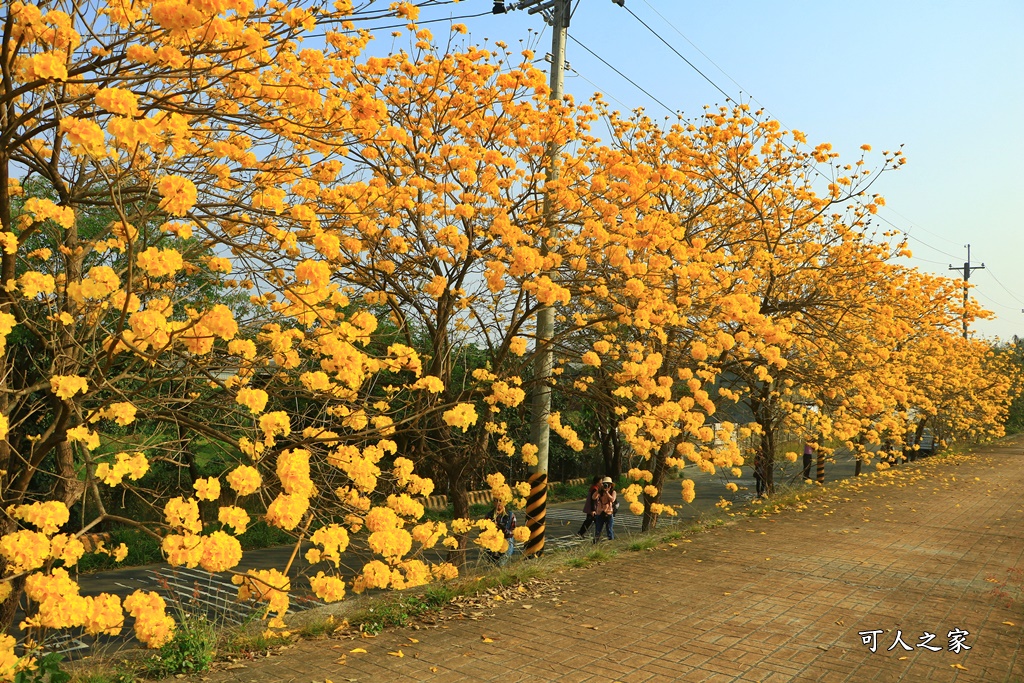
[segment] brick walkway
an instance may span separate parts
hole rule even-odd
[[[894,476],[836,485],[831,497],[766,518],[735,517],[736,523],[648,552],[622,552],[608,563],[561,573],[558,596],[548,592],[529,600],[491,602],[480,619],[448,620],[436,628],[388,632],[373,639],[304,641],[282,655],[206,675],[215,682],[324,681],[592,681],[896,681],[1024,683],[1024,577],[1024,545],[1019,533],[1024,523],[1024,437],[999,443],[973,456],[929,460],[897,470]],[[969,650],[950,652],[948,632],[964,629]],[[881,630],[874,653],[863,643],[859,631]],[[917,647],[926,631],[935,634],[936,652]],[[893,646],[898,628],[911,651]]]

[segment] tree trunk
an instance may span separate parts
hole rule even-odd
[[[469,505],[467,491],[461,476],[462,467],[446,470],[448,477],[448,498],[453,507],[453,515],[455,519],[469,518]],[[459,546],[450,550],[447,556],[447,561],[458,567],[461,572],[466,566],[469,533],[465,533],[458,536]]]
[[[56,459],[58,480],[55,492],[55,499],[60,501],[70,508],[83,497],[85,490],[85,482],[78,479],[75,464],[73,447],[69,442],[63,441],[57,447]]]
[[[656,496],[650,496],[644,492],[644,509],[642,523],[642,531],[646,532],[656,527],[658,515],[651,511],[651,504],[660,503],[664,481],[668,468],[665,460],[671,456],[674,449],[674,443],[670,442],[661,446],[655,456],[655,464],[653,472],[653,479],[651,483],[658,490]]]
[[[617,481],[623,470],[624,446],[617,429],[618,422],[615,422],[615,427],[612,436],[613,457],[612,462],[612,467],[606,476],[610,476],[615,481]]]
[[[755,456],[755,479],[757,483],[757,497],[774,494],[774,467],[775,445],[775,434],[773,429],[759,422],[762,427],[760,446]]]
[[[10,628],[13,623],[24,587],[25,578],[21,577],[10,582],[11,592],[7,599],[0,604],[0,634],[10,633]],[[5,516],[0,523],[0,537],[16,531],[17,525],[10,517]],[[5,560],[0,559],[0,575],[7,573],[6,568],[7,564]]]
[[[919,422],[915,430],[913,446],[919,446],[921,440],[929,417],[925,416]],[[911,451],[912,455],[912,460],[916,460],[920,451],[916,448]]]

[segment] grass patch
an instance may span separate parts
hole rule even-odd
[[[221,632],[217,651],[218,657],[241,657],[264,653],[291,642],[291,637],[277,634],[268,634],[262,622],[248,627],[239,627]]]
[[[652,549],[663,542],[661,538],[653,536],[641,538],[630,543],[626,548],[628,551],[635,552]]]
[[[532,579],[541,577],[545,571],[533,561],[526,563],[520,563],[502,568],[496,571],[482,575],[462,586],[458,594],[467,595],[472,595],[489,588],[501,588],[527,582]]]
[[[300,626],[295,633],[299,638],[313,640],[325,638],[334,632],[338,627],[333,615],[329,615],[326,619],[315,619],[307,621]]]
[[[428,588],[420,595],[396,598],[389,597],[354,615],[350,620],[353,625],[357,625],[363,632],[375,635],[389,628],[399,628],[408,625],[411,620],[426,613],[438,611],[452,600],[459,593],[450,586],[444,584]]]
[[[567,559],[564,564],[570,567],[577,568],[582,568],[587,567],[593,564],[607,561],[613,558],[617,555],[617,551],[612,549],[599,548],[595,548],[585,554]]]
[[[454,511],[453,507],[450,503],[445,509],[425,509],[423,519],[425,521],[434,521],[451,522],[454,518]],[[489,504],[471,504],[469,507],[469,515],[471,519],[477,519],[485,517],[490,513],[491,507]]]
[[[548,503],[555,503],[567,501],[586,499],[590,486],[588,483],[575,484],[569,484],[561,482],[555,482],[548,487],[547,498]]]
[[[826,485],[807,486],[803,485],[776,486],[775,493],[763,498],[752,501],[743,513],[751,517],[773,514],[782,510],[796,508],[831,492],[830,487]]]

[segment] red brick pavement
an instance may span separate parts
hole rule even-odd
[[[492,603],[482,619],[449,620],[434,628],[388,632],[373,639],[304,641],[282,655],[207,675],[214,682],[331,681],[596,681],[765,681],[896,681],[1024,683],[1024,579],[1010,570],[1024,569],[1024,545],[1019,534],[1024,522],[1024,438],[989,446],[973,456],[929,459],[886,475],[835,486],[831,496],[763,519],[736,516],[733,524],[647,552],[623,552],[607,563],[562,573],[561,595]],[[949,631],[966,629],[968,650],[949,652]],[[883,630],[874,653],[862,641],[859,631]],[[938,653],[917,647],[925,631],[936,634]],[[890,649],[898,629],[911,650]],[[349,653],[360,646],[368,653]]]

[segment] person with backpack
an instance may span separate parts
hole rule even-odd
[[[594,501],[593,495],[600,490],[602,478],[599,476],[595,476],[586,498],[583,511],[586,517],[580,529],[576,534],[581,538],[586,538],[588,532],[595,522]]]
[[[602,531],[606,529],[607,536],[610,541],[615,539],[613,530],[614,516],[618,508],[617,496],[611,477],[604,477],[599,490],[591,496],[594,502],[595,524],[595,544],[601,537]]]
[[[488,555],[492,562],[501,567],[505,566],[511,559],[515,549],[514,533],[517,523],[515,514],[507,510],[504,502],[495,499],[493,510],[488,517],[502,533],[507,542],[507,549],[503,552],[494,552],[488,551]]]

